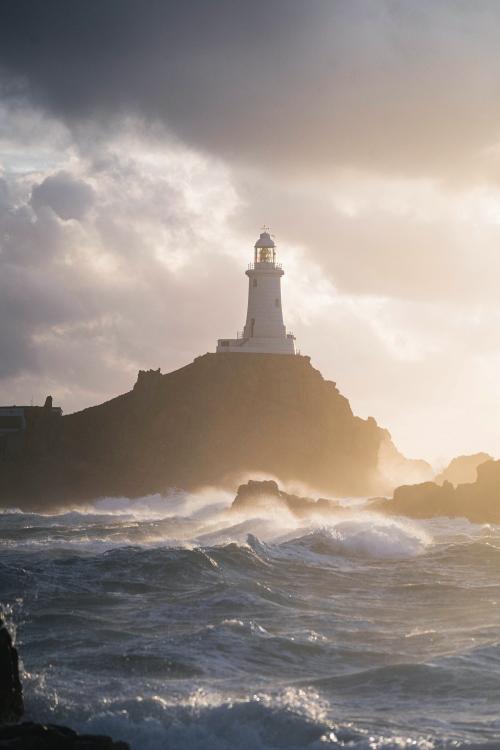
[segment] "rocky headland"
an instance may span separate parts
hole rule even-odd
[[[309,357],[231,353],[203,355],[179,370],[163,375],[158,371],[141,372],[133,390],[100,405],[50,421],[50,430],[44,420],[35,420],[12,450],[0,450],[0,506],[41,510],[79,504],[104,496],[136,497],[177,488],[190,490],[209,485],[233,488],[243,476],[270,475],[285,481],[299,481],[329,496],[386,494],[404,481],[421,481],[433,475],[426,462],[408,460],[397,451],[388,432],[378,426],[374,418],[362,419],[354,415],[347,399],[310,364]]]

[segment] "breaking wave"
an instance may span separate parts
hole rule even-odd
[[[235,750],[349,748],[353,750],[419,748],[477,747],[500,740],[500,661],[498,600],[500,595],[500,528],[457,521],[412,522],[389,518],[348,506],[333,515],[303,521],[282,510],[236,513],[230,510],[231,497],[212,488],[196,495],[102,500],[82,511],[47,516],[16,511],[2,513],[0,527],[0,596],[17,637],[23,662],[27,719],[66,723],[86,732],[106,733],[130,741],[134,750]]]

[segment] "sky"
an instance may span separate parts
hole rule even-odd
[[[139,369],[170,371],[215,348],[217,338],[234,336],[245,321],[247,284],[244,272],[262,225],[271,227],[285,271],[282,285],[285,320],[303,354],[348,397],[355,414],[375,417],[405,454],[441,464],[455,455],[485,450],[500,458],[500,4],[495,0],[212,0],[98,0],[0,0],[0,403],[41,403],[49,392],[66,413],[98,403],[131,388]]]

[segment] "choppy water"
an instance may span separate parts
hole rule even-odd
[[[255,518],[231,515],[226,509],[229,498],[215,491],[192,497],[149,498],[137,503],[104,500],[88,513],[69,513],[50,517],[16,512],[0,514],[0,598],[15,629],[23,663],[27,718],[67,723],[82,730],[106,733],[130,741],[135,750],[256,750],[276,748],[447,748],[459,745],[500,747],[500,528],[442,519],[432,522],[389,520],[357,509],[306,525],[283,512]]]

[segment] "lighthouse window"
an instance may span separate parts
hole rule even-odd
[[[275,306],[279,308],[280,306],[280,302],[279,298],[276,298],[275,301]]]
[[[257,287],[257,280],[255,277],[253,280],[253,287]]]

